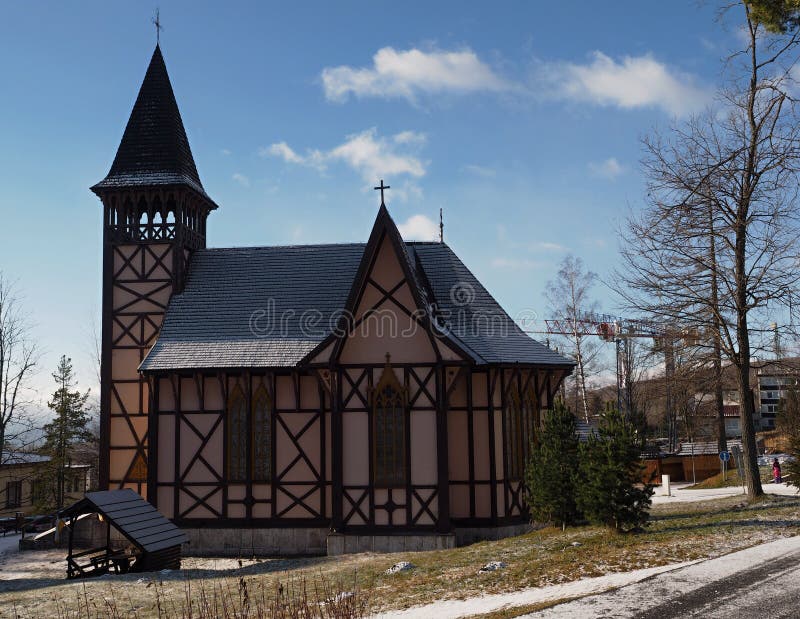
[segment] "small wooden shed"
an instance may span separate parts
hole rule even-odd
[[[67,521],[68,535],[67,578],[74,578],[101,575],[112,570],[118,573],[152,571],[166,569],[176,569],[180,567],[181,545],[189,540],[182,531],[132,489],[88,492],[84,498],[61,512],[60,517]],[[73,545],[75,525],[80,517],[89,514],[97,514],[99,522],[105,524],[105,545],[75,552]],[[112,526],[124,537],[128,544],[112,544]]]

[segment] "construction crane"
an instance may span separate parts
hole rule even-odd
[[[665,364],[665,395],[668,419],[673,421],[675,405],[672,390],[673,379],[675,372],[675,341],[681,338],[687,346],[695,346],[700,342],[699,332],[695,329],[676,329],[660,323],[639,319],[626,319],[610,315],[593,313],[584,313],[575,318],[552,318],[544,320],[545,329],[541,330],[526,330],[527,333],[569,336],[598,336],[602,341],[615,344],[617,404],[619,410],[625,414],[630,414],[631,402],[627,398],[623,399],[623,392],[627,390],[626,377],[628,372],[626,366],[628,341],[637,338],[647,338],[653,340],[655,350],[663,351]],[[670,437],[676,432],[678,428],[670,428]]]

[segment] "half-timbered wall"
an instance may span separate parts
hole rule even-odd
[[[563,371],[515,368],[511,369],[488,368],[473,371],[459,370],[448,392],[448,468],[451,517],[455,525],[482,526],[520,522],[526,517],[523,492],[523,474],[509,469],[515,453],[527,460],[530,441],[535,441],[541,424],[541,411],[551,406],[555,391],[563,376]],[[510,423],[511,414],[518,402],[521,407],[518,423]],[[458,370],[448,369],[448,374]]]
[[[157,430],[151,437],[156,446],[151,458],[153,491],[149,497],[166,516],[185,526],[229,526],[239,524],[255,526],[325,525],[331,518],[330,495],[331,441],[330,424],[325,383],[317,373],[288,372],[248,372],[198,373],[182,376],[174,375],[155,379],[158,405],[150,419]],[[269,432],[260,434],[271,438],[269,447],[271,479],[266,480],[252,472],[252,458],[246,457],[247,473],[244,478],[229,479],[230,447],[227,402],[235,389],[244,394],[246,411],[252,411],[252,398],[263,386],[272,404]],[[257,436],[253,416],[247,414],[248,434]]]
[[[384,235],[377,243],[356,300],[348,334],[324,347],[307,369],[244,370],[157,375],[149,378],[155,405],[149,413],[150,435],[148,497],[166,515],[185,527],[279,527],[284,526],[329,527],[340,532],[452,531],[452,525],[470,527],[523,523],[525,515],[521,458],[525,458],[540,422],[540,411],[549,406],[565,371],[519,367],[478,367],[467,364],[449,344],[435,337],[421,321],[411,283],[390,238]],[[402,444],[403,458],[391,457],[405,468],[398,475],[376,476],[377,449],[388,440],[376,433],[376,394],[388,384],[403,397],[403,439],[392,441],[392,450]],[[254,403],[269,401],[269,414],[254,412]],[[268,417],[269,428],[253,426]],[[136,348],[136,365],[145,351]],[[269,464],[257,460],[268,454]]]
[[[423,528],[433,529],[439,520],[438,424],[442,355],[453,358],[454,353],[430,334],[420,322],[412,287],[388,237],[384,236],[377,247],[356,305],[351,332],[335,353],[339,363],[336,383],[338,388],[337,410],[340,416],[342,444],[341,491],[342,497],[338,525],[344,529]],[[375,461],[374,390],[384,372],[393,372],[395,381],[403,390],[406,403],[405,449],[403,485],[375,485]]]
[[[558,371],[496,368],[477,369],[429,364],[388,364],[382,363],[338,367],[332,375],[328,370],[178,374],[151,379],[158,407],[151,412],[152,437],[150,499],[161,512],[184,526],[330,526],[333,522],[340,531],[435,530],[440,523],[437,413],[447,409],[447,469],[448,515],[454,526],[488,526],[523,522],[526,517],[522,493],[522,478],[507,473],[509,445],[518,440],[508,429],[503,409],[512,398],[527,394],[534,399],[533,423],[525,428],[525,440],[535,440],[540,410],[550,405],[561,377]],[[271,480],[256,479],[250,472],[244,480],[229,478],[228,400],[235,389],[244,393],[247,410],[262,385],[273,403],[269,444]],[[374,483],[373,405],[370,397],[387,368],[407,393],[405,484],[386,488]],[[336,518],[333,415],[340,415],[342,426],[341,513]]]
[[[148,383],[136,370],[157,336],[172,290],[172,272],[173,246],[168,243],[122,244],[110,247],[113,272],[111,286],[110,328],[111,332],[110,350],[108,483],[110,487],[129,487],[142,494],[146,494],[147,464],[147,420],[149,397]]]
[[[406,433],[405,484],[401,486],[377,487],[373,484],[373,421],[371,393],[386,368],[383,363],[362,367],[345,367],[340,369],[338,375],[340,406],[343,430],[342,509],[342,525],[347,529],[362,527],[433,528],[438,518],[437,427],[436,423],[438,383],[436,365],[393,365],[388,368],[406,389],[408,406]]]
[[[138,367],[157,337],[171,295],[181,289],[191,250],[203,246],[207,208],[203,200],[186,191],[153,191],[144,192],[113,192],[103,196],[104,212],[103,321],[102,333],[100,486],[106,488],[128,487],[147,497],[148,461],[148,417],[151,394],[148,380],[139,374]]]

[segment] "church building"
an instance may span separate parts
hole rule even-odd
[[[382,199],[367,242],[259,247],[206,248],[207,222],[218,206],[201,184],[161,52],[157,45],[108,175],[91,188],[103,204],[103,259],[100,488],[132,488],[190,535],[189,553],[261,554],[338,553],[360,550],[422,550],[511,534],[527,522],[522,491],[525,461],[541,419],[574,363],[525,334],[445,243],[403,240]]]

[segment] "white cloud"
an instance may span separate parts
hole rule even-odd
[[[554,252],[561,252],[568,251],[566,247],[560,244],[552,242],[542,241],[531,244],[530,248],[535,251]]]
[[[529,270],[543,267],[543,263],[527,259],[513,259],[498,257],[492,260],[491,265],[495,268],[513,270]]]
[[[484,178],[494,178],[496,175],[496,171],[492,168],[472,164],[468,164],[464,166],[464,170],[476,176]]]
[[[702,46],[708,51],[716,51],[716,44],[708,38],[701,36],[699,39]]]
[[[246,187],[250,187],[250,181],[248,177],[242,174],[237,172],[232,175],[233,180],[240,184],[241,186]]]
[[[355,170],[360,171],[366,180],[371,180],[380,177],[388,177],[406,174],[417,177],[425,175],[425,168],[421,161],[412,156],[397,154],[387,141],[377,136],[377,131],[373,128],[361,133],[349,136],[344,143],[330,151],[328,155],[330,159],[343,161]]]
[[[439,225],[425,215],[418,214],[412,216],[405,222],[398,225],[400,233],[404,240],[436,241],[439,237]]]
[[[284,142],[272,144],[269,148],[261,148],[258,153],[262,156],[273,155],[281,158],[288,163],[303,163],[305,159],[296,153]]]
[[[600,162],[590,162],[588,165],[589,170],[593,176],[610,180],[614,180],[625,172],[625,167],[618,162],[616,158],[612,157]]]
[[[229,156],[231,155],[231,151],[228,149],[221,149],[220,153],[224,156]]]
[[[390,140],[379,136],[375,127],[359,133],[347,136],[343,143],[327,151],[309,148],[304,155],[299,154],[284,142],[276,143],[259,151],[262,156],[276,156],[288,163],[311,166],[321,170],[326,169],[329,164],[338,162],[343,163],[359,173],[365,181],[372,182],[381,179],[401,176],[422,177],[426,174],[425,164],[414,155],[397,151],[396,146],[409,146],[409,136],[413,136],[413,141],[420,144],[424,139],[424,134],[410,132],[403,132],[394,136]]]
[[[671,114],[681,116],[701,110],[712,99],[710,90],[698,84],[694,77],[670,67],[658,61],[650,54],[639,56],[624,56],[618,61],[599,51],[594,51],[589,62],[585,64],[566,62],[545,63],[542,67],[541,77],[543,82],[541,86],[548,89],[547,96],[627,109],[644,108],[659,108]]]
[[[404,202],[408,202],[412,200],[420,201],[423,196],[422,188],[417,184],[409,180],[398,184],[395,182],[391,184],[391,189],[387,199],[388,200]]]
[[[425,144],[427,140],[427,136],[424,133],[407,130],[396,134],[392,138],[395,143],[400,144]]]
[[[433,51],[427,52],[414,48],[404,51],[385,46],[374,54],[372,67],[361,68],[348,66],[326,67],[322,72],[321,77],[326,97],[330,100],[339,102],[346,101],[351,93],[357,97],[401,97],[413,102],[419,94],[443,93],[447,92],[464,93],[483,91],[500,91],[509,89],[511,85],[499,76],[470,49],[459,51]]]

